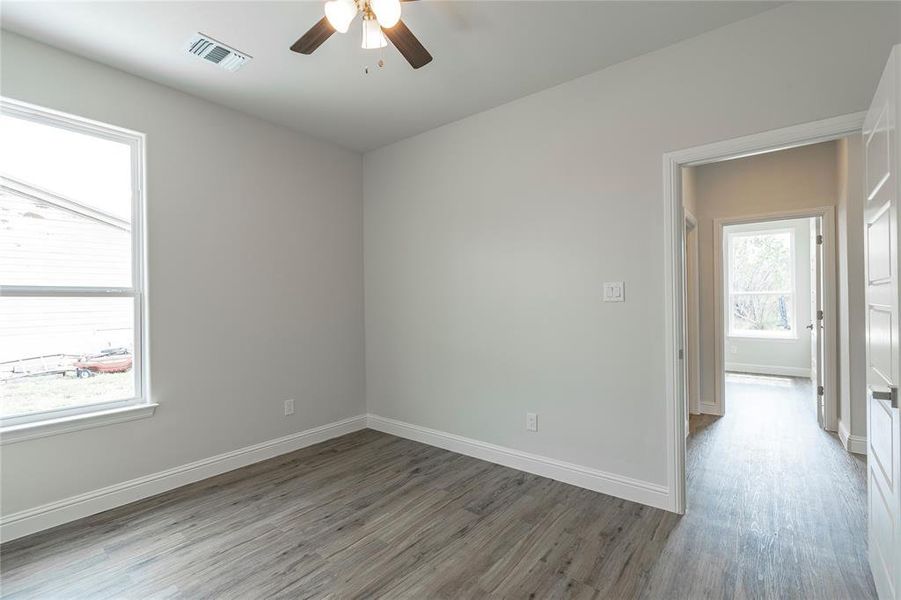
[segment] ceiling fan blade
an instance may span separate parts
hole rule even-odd
[[[429,53],[409,29],[402,21],[398,21],[397,24],[390,28],[383,28],[384,34],[395,46],[414,69],[418,69],[432,61],[432,57]]]
[[[311,54],[336,31],[331,25],[326,17],[324,17],[312,27],[299,39],[290,47],[292,51],[308,55]]]

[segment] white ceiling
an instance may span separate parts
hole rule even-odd
[[[359,19],[347,35],[335,34],[310,57],[291,52],[288,47],[322,16],[322,2],[245,2],[223,1],[177,2],[27,2],[3,0],[2,9],[3,28],[138,75],[343,146],[362,151],[378,147],[773,8],[778,2],[702,1],[698,2],[422,1],[403,4],[403,19],[435,58],[432,63],[414,72],[392,46],[384,50],[385,68],[363,75],[363,65],[374,67],[380,53],[360,49]],[[253,56],[253,61],[236,73],[227,72],[184,52],[185,43],[198,30]]]

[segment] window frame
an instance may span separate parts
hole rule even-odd
[[[798,340],[798,318],[796,252],[796,233],[794,229],[789,227],[779,227],[781,228],[732,231],[726,231],[726,246],[727,250],[726,263],[726,304],[728,329],[727,336],[731,338],[772,340]],[[750,237],[768,235],[787,234],[789,235],[789,251],[790,288],[786,290],[774,290],[762,292],[733,291],[733,283],[732,270],[734,251],[734,240],[739,237]],[[734,314],[732,298],[741,295],[782,296],[789,295],[792,312],[791,328],[787,331],[783,332],[763,330],[737,330],[734,326]]]
[[[135,396],[131,398],[0,417],[0,444],[144,417],[152,415],[157,405],[150,400],[146,257],[145,134],[71,115],[0,96],[0,114],[128,145],[131,153],[132,204],[131,241],[131,287],[79,286],[0,285],[0,297],[63,298],[67,297],[132,298],[134,305],[134,347],[133,368],[135,379]],[[42,200],[51,198],[77,204],[71,200],[44,190],[0,176],[0,186],[17,195]]]

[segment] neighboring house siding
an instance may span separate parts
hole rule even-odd
[[[28,285],[129,286],[131,277],[130,246],[131,238],[128,224],[108,222],[59,207],[41,198],[0,187],[0,285]],[[28,298],[6,297],[0,300],[0,362],[45,355],[94,353],[109,347],[132,346],[133,302],[130,298]]]

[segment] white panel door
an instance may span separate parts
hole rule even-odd
[[[825,405],[825,343],[824,320],[824,282],[823,231],[821,218],[813,218],[812,222],[811,253],[812,272],[811,283],[811,323],[809,327],[811,331],[811,345],[812,349],[811,364],[813,379],[816,389],[817,415],[818,423],[821,428],[826,428]]]
[[[868,522],[869,560],[879,596],[882,600],[901,600],[901,419],[898,407],[898,386],[901,379],[901,355],[899,351],[899,257],[898,235],[899,223],[899,145],[897,130],[901,73],[901,46],[896,46],[891,54],[864,124],[866,171],[865,241],[867,370]]]
[[[689,340],[690,315],[688,293],[690,283],[689,276],[689,255],[690,251],[689,240],[689,229],[687,225],[687,220],[682,220],[686,225],[683,229],[682,268],[682,305],[683,309],[682,330],[683,387],[684,409],[684,434],[687,439],[690,432],[690,403],[691,399],[690,378],[690,359],[691,351]]]

